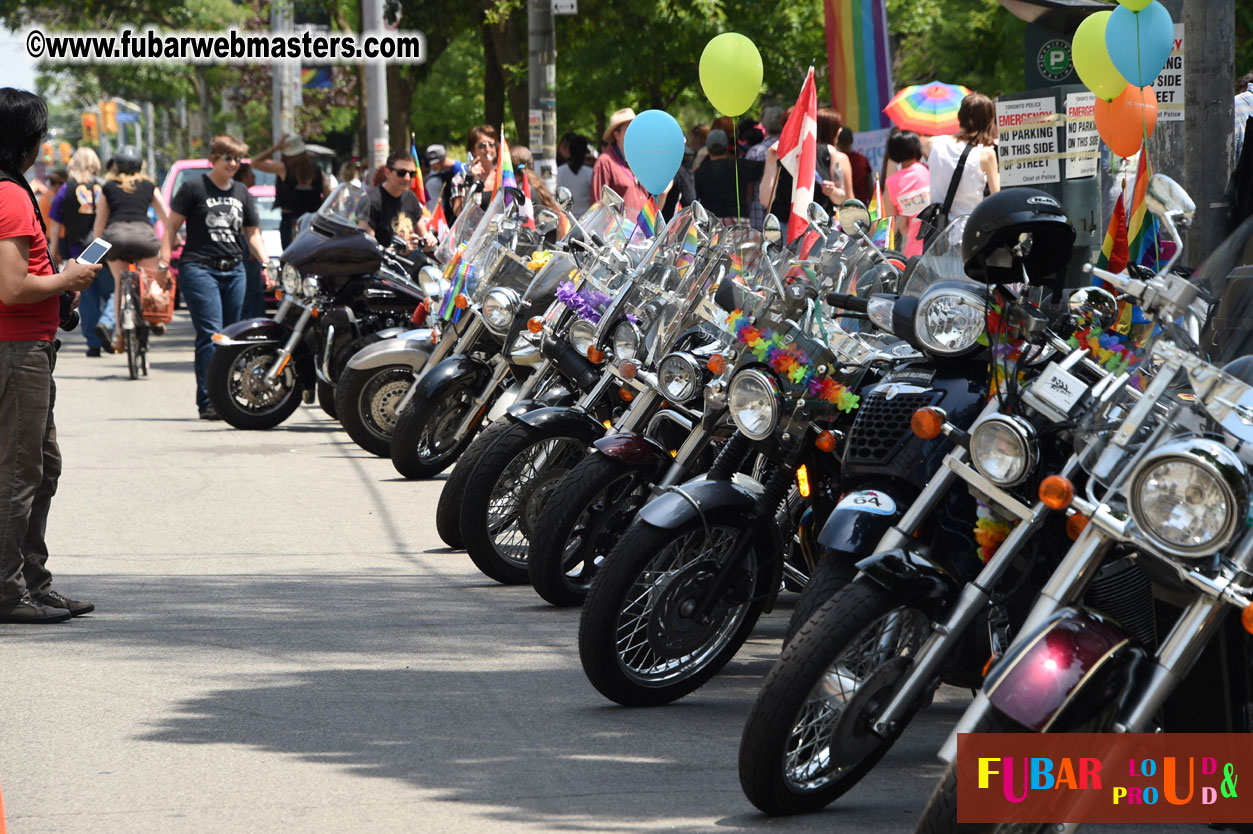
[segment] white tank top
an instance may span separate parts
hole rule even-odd
[[[965,142],[958,142],[951,136],[932,137],[927,163],[930,173],[931,200],[942,204],[948,192],[957,163],[966,146]],[[970,213],[978,203],[983,200],[987,177],[981,166],[983,145],[976,145],[971,150],[962,169],[960,181],[949,214],[950,218],[956,218]]]

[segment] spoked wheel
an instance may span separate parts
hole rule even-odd
[[[267,372],[274,364],[280,351],[279,346],[271,342],[251,345],[216,347],[211,361],[207,381],[208,392],[214,408],[231,426],[243,429],[267,429],[278,425],[293,413],[300,403],[301,388],[290,361],[273,381],[266,378]]]
[[[816,811],[833,801],[858,782],[888,750],[900,731],[886,739],[872,732],[871,719],[887,704],[910,669],[915,655],[930,633],[929,619],[921,610],[900,606],[892,594],[877,585],[869,582],[850,584],[823,605],[788,644],[781,657],[766,678],[752,708],[742,738],[739,760],[741,785],[752,803],[770,815]]]
[[[587,453],[588,440],[570,436],[557,426],[542,430],[523,423],[513,423],[483,454],[465,486],[461,517],[461,536],[468,554],[483,574],[504,584],[528,583],[527,555],[537,519],[552,493],[570,471]]]
[[[542,598],[554,605],[578,605],[583,603],[596,573],[607,556],[649,496],[649,471],[634,468],[601,454],[593,454],[577,465],[554,491],[536,523],[536,533],[531,539],[527,562],[530,581]]]
[[[128,292],[122,312],[121,330],[126,354],[129,375],[132,380],[137,379],[145,369],[143,367],[144,361],[140,344],[142,321],[138,311],[138,305],[134,298],[132,293]]]
[[[637,519],[606,559],[589,592],[580,623],[579,644],[581,662],[591,684],[609,699],[627,706],[650,706],[671,702],[695,690],[718,672],[734,655],[753,628],[764,605],[767,580],[762,574],[763,557],[752,542],[738,566],[727,565],[726,559],[738,540],[750,534],[749,522],[741,512],[714,511],[674,529],[658,528]],[[699,620],[693,616],[721,571],[734,570],[728,589],[714,602],[706,618]]]
[[[456,434],[460,424],[473,406],[474,392],[467,384],[441,391],[436,398],[415,397],[397,420],[391,441],[390,454],[394,466],[401,475],[409,479],[422,479],[434,477],[455,461],[476,435],[475,426],[463,436]]]
[[[353,440],[364,450],[381,457],[390,455],[391,437],[398,418],[396,407],[414,381],[414,375],[410,365],[392,365],[365,370],[346,369],[341,372],[335,387],[336,402],[335,409],[342,426]]]
[[[481,457],[503,433],[509,430],[513,424],[508,419],[499,419],[487,425],[475,438],[457,460],[441,491],[436,513],[436,527],[438,535],[450,547],[460,549],[464,544],[461,533],[461,519],[465,489]]]

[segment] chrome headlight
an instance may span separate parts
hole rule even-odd
[[[666,356],[658,366],[658,376],[662,392],[666,399],[676,403],[688,402],[699,390],[701,376],[698,363],[694,357],[685,352],[675,352]]]
[[[612,337],[614,354],[617,360],[635,359],[639,353],[642,337],[638,328],[632,323],[628,321],[623,321],[615,327]]]
[[[280,272],[280,284],[282,289],[286,295],[293,296],[299,294],[303,281],[300,273],[291,263],[284,263]]]
[[[927,350],[939,355],[948,356],[958,355],[977,348],[979,338],[986,330],[986,300],[980,289],[949,282],[942,282],[925,291],[919,300],[914,320],[915,334],[918,341]]]
[[[596,325],[589,321],[581,319],[571,323],[568,332],[568,337],[571,344],[577,353],[583,357],[587,357],[588,349],[594,345],[596,333]]]
[[[519,306],[520,298],[514,290],[506,288],[497,288],[490,291],[484,299],[481,310],[486,325],[489,330],[498,335],[504,334],[508,329]]]
[[[976,470],[998,486],[1007,487],[1021,483],[1033,469],[1038,459],[1038,447],[1035,430],[1027,421],[1014,416],[995,414],[978,423],[972,430],[969,445],[971,461]]]
[[[730,384],[728,394],[729,411],[738,429],[746,436],[753,440],[762,440],[770,436],[778,422],[780,409],[778,389],[773,380],[763,372],[756,370],[748,370],[737,375]]]
[[[883,297],[871,297],[867,303],[867,315],[872,324],[877,328],[887,333],[893,333],[892,324],[895,299]]]
[[[1245,524],[1248,513],[1248,476],[1246,468],[1237,455],[1221,443],[1207,438],[1185,437],[1167,443],[1147,455],[1132,474],[1129,488],[1130,510],[1136,525],[1166,553],[1182,557],[1205,557],[1222,550]]]
[[[299,294],[308,299],[313,299],[316,295],[318,291],[318,276],[304,276]]]

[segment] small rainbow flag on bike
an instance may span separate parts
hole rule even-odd
[[[473,266],[463,260],[464,243],[457,251],[445,271],[445,278],[450,281],[450,286],[436,315],[445,321],[452,319],[460,311],[456,303],[458,296],[464,292],[468,282],[473,273]]]
[[[500,145],[496,171],[496,186],[492,197],[502,187],[510,187],[517,188],[518,185],[511,156],[507,142],[505,138],[502,125],[500,136]],[[505,205],[509,205],[512,199],[506,194]]]
[[[680,255],[676,264],[679,270],[680,276],[685,276],[695,262],[699,247],[699,238],[694,221],[689,225],[682,244]]]
[[[644,232],[645,238],[651,238],[656,235],[657,227],[658,212],[655,201],[653,197],[649,196],[639,212],[637,223],[637,228]]]

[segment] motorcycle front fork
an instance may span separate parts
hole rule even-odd
[[[264,378],[266,382],[273,383],[282,372],[290,360],[292,353],[302,338],[312,315],[312,307],[307,307],[302,310],[301,315],[294,326],[291,334],[278,354],[273,364],[266,373]]]
[[[442,338],[437,341],[421,372],[417,374],[396,408],[396,414],[401,414],[412,400],[416,393],[418,385],[426,371],[436,366],[453,353],[456,347],[463,344],[469,349],[485,327],[476,315],[473,320],[459,337],[454,338],[452,333],[444,333]]]

